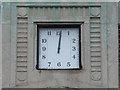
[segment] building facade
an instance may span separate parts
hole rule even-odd
[[[3,56],[2,63],[2,84],[3,88],[47,88],[95,88],[119,88],[118,69],[118,3],[116,2],[58,2],[26,2],[22,3],[18,2],[13,2],[9,3],[7,2],[2,4],[2,48],[2,58]],[[81,64],[82,68],[74,70],[70,68],[70,70],[66,69],[64,70],[60,68],[59,69],[52,70],[48,68],[47,70],[40,70],[36,69],[38,59],[37,57],[39,56],[38,51],[40,51],[38,47],[38,26],[57,26],[58,29],[60,25],[61,26],[65,26],[68,25],[72,27],[77,25],[80,29],[80,41],[79,46],[81,46],[79,49],[79,57]]]

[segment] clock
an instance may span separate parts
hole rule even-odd
[[[38,25],[37,30],[37,69],[46,70],[58,69],[60,70],[67,69],[71,70],[72,69],[81,69],[82,65],[81,64],[81,32],[80,25]]]

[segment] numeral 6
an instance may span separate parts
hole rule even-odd
[[[59,68],[61,66],[61,62],[58,62],[57,65]]]

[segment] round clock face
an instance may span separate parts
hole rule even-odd
[[[37,31],[38,35],[38,60],[37,65],[38,69],[80,69],[80,28],[71,28],[67,27],[67,28],[62,27],[62,28],[56,27],[58,28],[54,27],[50,28],[46,27],[48,28],[38,28],[38,33]]]

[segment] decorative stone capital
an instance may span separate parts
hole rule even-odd
[[[18,8],[18,16],[23,16],[21,17],[27,16],[27,9],[25,7],[22,7]]]
[[[101,72],[91,72],[91,79],[95,81],[99,81],[101,78]]]
[[[101,11],[100,7],[92,7],[90,11],[90,15],[96,17],[100,15]]]

